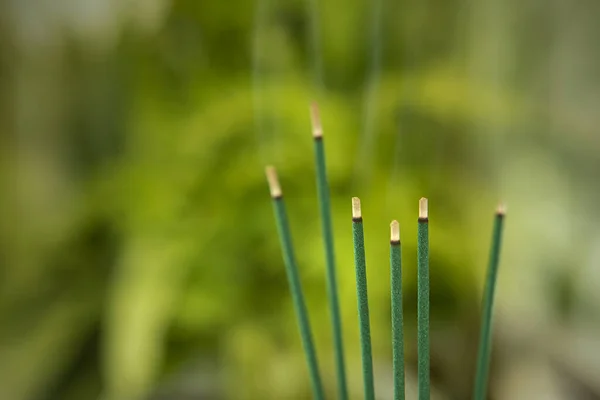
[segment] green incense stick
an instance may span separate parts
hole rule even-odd
[[[486,285],[483,297],[481,326],[476,376],[473,400],[483,400],[486,396],[491,348],[491,337],[492,315],[494,297],[502,239],[502,234],[505,217],[505,210],[503,206],[499,206],[495,215],[492,239],[487,276]]]
[[[419,400],[430,400],[430,346],[429,337],[430,315],[430,295],[429,272],[429,245],[428,222],[428,202],[426,198],[421,198],[419,202],[418,237],[418,246],[417,250],[418,262],[418,344],[418,382]]]
[[[326,272],[327,290],[333,333],[333,339],[336,371],[338,387],[339,400],[347,400],[348,397],[345,370],[344,355],[342,335],[342,324],[338,297],[333,232],[329,193],[329,188],[326,171],[325,153],[324,148],[322,129],[317,105],[314,102],[311,107],[311,115],[316,167],[317,186],[324,244],[326,261]]]
[[[375,400],[372,356],[370,330],[367,284],[365,253],[363,227],[360,202],[359,198],[354,197],[352,200],[352,218],[354,251],[359,318],[363,376],[364,386],[364,400]]]
[[[402,286],[401,253],[400,231],[398,221],[394,220],[391,224],[390,251],[391,291],[392,327],[393,363],[394,385],[394,400],[405,400],[405,395],[404,349],[403,321]]]
[[[324,400],[324,393],[319,371],[316,353],[313,341],[306,307],[296,261],[284,202],[281,187],[277,177],[276,170],[272,167],[266,167],[266,173],[271,195],[273,202],[274,212],[288,280],[296,313],[303,346],[309,370],[310,379],[313,392],[313,396],[315,400]]]

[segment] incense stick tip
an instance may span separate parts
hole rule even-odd
[[[323,133],[318,105],[316,102],[312,102],[310,107],[310,111],[312,128],[313,137],[316,139],[322,137]]]
[[[419,218],[422,219],[427,219],[428,217],[428,199],[424,197],[422,197],[419,201]]]
[[[271,197],[277,198],[282,196],[282,192],[280,184],[278,178],[276,170],[273,166],[266,166],[265,171],[270,191]]]
[[[496,210],[496,214],[499,215],[503,216],[506,214],[507,208],[505,203],[501,202],[498,206]]]
[[[397,220],[393,220],[390,225],[391,233],[391,234],[390,238],[391,242],[400,242],[400,229],[399,224]]]
[[[355,219],[361,219],[362,217],[361,210],[361,206],[360,199],[357,197],[353,197],[352,200],[352,218]]]

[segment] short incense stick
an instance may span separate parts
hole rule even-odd
[[[394,386],[394,400],[405,400],[404,347],[403,320],[402,285],[401,252],[400,231],[398,221],[394,220],[391,224],[390,249],[391,292],[392,326],[393,362]]]
[[[486,396],[491,348],[491,337],[492,315],[494,297],[502,239],[502,234],[505,216],[505,209],[503,205],[500,205],[497,210],[495,216],[487,275],[486,285],[483,297],[481,326],[477,366],[473,400],[483,400]]]
[[[282,192],[274,167],[266,167],[266,173],[271,195],[273,202],[274,212],[288,280],[296,313],[303,346],[307,361],[314,400],[320,400],[324,399],[324,392],[319,372],[317,358],[311,332],[307,309],[304,301],[302,289],[296,261]]]
[[[418,382],[419,400],[430,400],[430,344],[429,340],[430,312],[430,295],[429,272],[429,244],[428,221],[428,202],[426,198],[421,198],[419,202],[418,235],[417,251],[418,261],[418,337]]]
[[[333,232],[328,182],[327,178],[322,126],[320,121],[318,108],[315,102],[311,107],[311,116],[314,145],[316,167],[317,187],[325,253],[326,263],[326,272],[327,290],[333,333],[333,339],[336,371],[338,387],[338,395],[340,400],[347,400],[348,396],[345,371],[342,332],[342,327],[338,297],[334,245]]]
[[[370,330],[369,312],[367,286],[366,268],[364,238],[360,199],[355,196],[352,200],[352,218],[354,251],[358,305],[363,374],[364,388],[364,400],[375,400],[372,356]]]

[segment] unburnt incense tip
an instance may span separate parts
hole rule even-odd
[[[507,210],[506,205],[505,203],[500,203],[497,208],[496,210],[496,214],[504,216],[505,215]]]
[[[318,105],[316,102],[313,102],[310,107],[310,111],[312,127],[313,137],[316,138],[321,138],[323,134],[323,133]]]
[[[357,197],[353,197],[352,200],[352,218],[355,219],[361,219],[362,217],[361,210],[361,206],[360,199]]]
[[[393,220],[390,225],[391,234],[389,239],[393,242],[399,242],[400,240],[400,229],[398,221],[394,220]]]
[[[277,198],[282,196],[282,192],[280,184],[277,175],[276,169],[272,166],[267,166],[265,169],[267,180],[269,185],[270,193],[273,198]]]
[[[428,217],[428,199],[424,197],[419,200],[419,218],[422,219],[427,219]]]

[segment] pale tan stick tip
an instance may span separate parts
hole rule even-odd
[[[282,192],[281,187],[278,179],[276,169],[272,166],[267,166],[265,169],[267,179],[271,195],[273,198],[282,197]]]
[[[419,218],[423,219],[427,219],[428,217],[428,199],[423,197],[419,201]]]
[[[507,210],[506,204],[504,203],[500,203],[497,208],[496,211],[497,214],[500,215],[505,215]]]
[[[310,111],[313,137],[318,138],[322,137],[323,133],[320,117],[319,109],[317,103],[313,102],[310,107]]]
[[[352,218],[354,219],[358,219],[362,218],[361,210],[361,206],[360,199],[357,197],[353,197],[352,200]]]
[[[394,220],[393,220],[390,225],[391,233],[391,241],[394,242],[399,242],[400,240],[400,229],[398,221]]]

